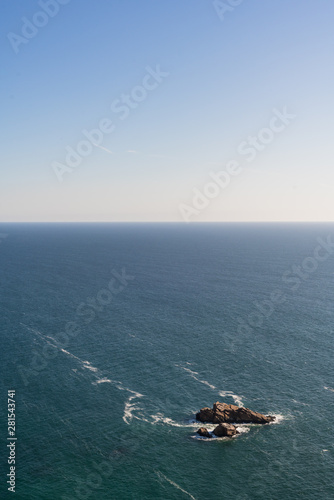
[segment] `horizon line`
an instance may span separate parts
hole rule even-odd
[[[73,220],[67,221],[46,221],[36,220],[34,221],[0,221],[0,225],[3,224],[174,224],[185,225],[208,224],[238,224],[242,223],[247,224],[294,224],[298,223],[305,224],[315,224],[317,223],[322,224],[326,223],[329,224],[334,223],[334,220],[263,220],[256,220],[216,221],[192,221],[188,222],[182,221],[142,221],[110,221],[96,220],[92,221],[88,220],[77,221]]]

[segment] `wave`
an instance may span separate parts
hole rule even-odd
[[[249,426],[245,426],[241,424],[240,424],[236,426],[237,430],[240,434],[248,433],[250,431],[250,427]]]
[[[227,397],[231,397],[238,407],[243,407],[243,403],[241,398],[244,396],[239,396],[235,394],[231,391],[219,391],[219,395],[224,398]]]
[[[310,404],[298,401],[294,399],[292,399],[292,403],[293,402],[299,405],[306,406],[310,406]]]
[[[143,419],[135,415],[136,411],[143,409],[138,406],[138,402],[133,402],[133,400],[144,397],[144,395],[138,392],[132,390],[124,386],[122,382],[109,379],[110,378],[102,377],[101,371],[90,362],[82,359],[63,348],[61,348],[55,339],[49,335],[44,335],[37,330],[33,329],[22,323],[20,323],[30,331],[39,336],[43,341],[56,348],[63,353],[79,362],[82,368],[84,368],[96,374],[99,380],[92,381],[92,385],[95,385],[103,383],[109,383],[114,385],[119,390],[130,392],[131,394],[125,403],[123,418],[123,421],[129,425],[134,417],[140,420]],[[76,371],[76,368],[71,370]]]
[[[82,368],[85,368],[90,370],[91,371],[95,372],[95,373],[99,371],[98,368],[94,367],[89,361],[84,361],[78,357],[66,350],[62,348],[61,347],[60,351],[76,360],[81,364]]]
[[[122,418],[125,423],[130,425],[131,421],[135,418],[139,420],[145,420],[142,416],[140,417],[135,414],[138,411],[143,409],[139,405],[138,407],[138,402],[134,402],[132,401],[146,396],[138,392],[132,390],[124,386],[122,382],[118,381],[112,380],[106,377],[102,377],[91,384],[96,385],[106,383],[111,384],[119,390],[124,391],[131,393],[131,394],[125,402],[124,407],[124,412]],[[86,364],[89,362],[85,362]]]
[[[181,368],[190,374],[190,376],[200,383],[201,383],[208,386],[209,387],[214,390],[216,389],[216,387],[208,382],[209,381],[199,379],[196,375],[199,375],[198,372],[193,371],[188,368],[181,366]]]
[[[41,332],[33,328],[29,327],[23,323],[19,323],[24,326],[30,331],[37,335],[44,341],[49,345],[53,346],[51,347],[59,348],[58,344],[57,346],[57,341],[52,337],[51,336],[42,334]],[[50,339],[53,341],[51,342],[48,340],[46,339]]]
[[[132,420],[134,418],[141,419],[135,415],[134,416],[134,412],[142,409],[143,408],[136,406],[139,404],[137,403],[132,403],[132,400],[139,398],[144,397],[144,395],[134,391],[128,389],[124,389],[132,393],[133,395],[129,397],[125,404],[123,418],[122,416],[123,421],[127,424],[129,424]]]
[[[181,491],[187,495],[193,500],[196,500],[196,498],[188,492],[185,490],[179,485],[170,479],[162,473],[159,471],[155,471],[155,472],[161,480],[161,477],[166,481],[173,485],[173,486]]]
[[[194,427],[198,427],[199,423],[198,422],[194,420],[190,420],[187,422],[182,422],[184,423],[177,422],[172,419],[168,417],[165,417],[163,413],[159,412],[159,413],[151,415],[150,414],[151,420],[149,420],[145,419],[145,421],[152,424],[153,425],[160,424],[160,423],[169,425],[174,427],[189,428]]]
[[[98,372],[98,368],[95,367],[91,365],[92,364],[88,361],[83,361],[83,365],[85,369],[86,368],[94,372]]]
[[[280,424],[283,420],[287,419],[285,418],[287,417],[281,414],[270,413],[271,416],[275,417],[275,419],[274,421],[269,423],[269,425],[273,425]]]
[[[243,404],[242,400],[243,396],[240,396],[236,394],[231,391],[225,391],[217,389],[214,385],[205,380],[202,380],[196,376],[200,374],[199,373],[195,371],[185,367],[181,365],[176,364],[174,365],[181,368],[185,371],[194,379],[200,383],[206,385],[211,389],[217,391],[220,396],[224,398],[229,397],[231,397],[236,405],[239,406],[243,406]],[[187,362],[187,364],[191,364],[189,363]]]
[[[97,382],[92,382],[93,385],[95,385],[103,383],[114,383],[113,381],[107,378],[102,378],[96,381]]]
[[[59,343],[56,339],[49,335],[42,334],[41,332],[26,325],[22,323],[20,323],[24,326],[29,330],[40,337],[43,341],[67,355],[75,359],[81,363],[82,367],[86,368],[94,372],[98,372],[98,368],[94,367],[89,361],[84,361],[78,357],[71,353],[65,349],[60,347]]]
[[[236,439],[239,435],[237,434],[231,437],[224,436],[222,437],[218,437],[213,434],[213,429],[211,430],[208,429],[212,437],[210,438],[209,438],[196,434],[192,436],[193,439],[200,440],[206,442],[224,441],[228,441],[232,439]],[[238,430],[240,434],[246,433],[250,431],[250,429],[245,427],[246,428],[237,427]]]

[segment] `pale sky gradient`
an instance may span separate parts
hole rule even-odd
[[[328,0],[245,0],[219,16],[212,0],[100,0],[96,2],[84,0],[17,0],[1,2],[1,79],[2,113],[0,208],[0,222],[29,221],[184,221],[179,206],[193,207],[190,221],[334,221],[334,174],[332,154],[334,103],[332,96],[334,85],[334,3]],[[53,169],[54,161],[65,165],[66,147],[76,149],[79,142],[87,139],[81,131],[96,129],[106,117],[113,123],[114,131],[103,134],[103,140],[70,172],[63,173],[60,183]],[[202,192],[210,181],[210,172],[223,171],[232,159],[240,164],[240,172],[201,209],[193,208],[194,188]],[[269,126],[276,112],[285,109],[294,116],[282,131],[261,135],[267,142],[249,163],[237,147]],[[125,120],[116,101],[132,91],[139,100],[130,102]],[[152,73],[158,65],[164,77],[153,78]]]

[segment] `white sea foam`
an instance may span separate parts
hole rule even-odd
[[[190,374],[190,376],[200,383],[201,383],[208,386],[209,387],[214,390],[216,389],[216,387],[208,382],[209,381],[199,379],[199,378],[195,376],[200,374],[199,373],[188,368],[181,366],[180,366],[181,368]],[[180,365],[175,365],[178,366]]]
[[[53,347],[57,348],[62,352],[67,355],[75,359],[81,363],[83,367],[88,369],[91,371],[96,372],[100,371],[96,367],[92,366],[90,362],[81,360],[80,358],[71,353],[65,349],[59,347],[59,343],[52,336],[43,334],[37,330],[29,327],[22,323],[20,323],[35,334],[42,338],[45,342]]]
[[[41,338],[49,345],[54,346],[52,347],[58,348],[56,340],[50,336],[45,335],[43,334],[39,331],[35,329],[31,328],[26,325],[22,323],[20,323],[24,326],[29,330],[40,337]],[[50,339],[54,342],[51,342],[48,340],[46,339]]]
[[[241,406],[243,406],[242,399],[240,398],[244,397],[233,393],[232,391],[225,391],[219,390],[212,384],[205,380],[202,380],[196,376],[200,374],[199,373],[195,371],[185,367],[181,365],[175,364],[175,366],[179,367],[186,371],[191,377],[200,383],[207,385],[210,389],[214,390],[218,390],[218,394],[223,398],[227,397],[231,397],[236,405]],[[186,364],[191,364],[187,362],[186,362]]]
[[[236,426],[238,432],[241,434],[249,432],[250,430],[249,426],[244,425],[240,424]]]
[[[226,436],[220,437],[215,436],[213,433],[214,428],[210,430],[207,426],[206,429],[210,432],[211,436],[211,438],[204,437],[197,434],[196,434],[191,437],[197,440],[201,440],[205,442],[224,441],[229,441],[230,439],[234,439],[238,437],[238,434],[235,435],[231,437]],[[244,433],[249,432],[249,429],[245,428],[244,430],[239,428],[238,429],[240,433]]]
[[[130,424],[133,418],[138,418],[140,421],[140,418],[135,415],[134,412],[142,409],[142,408],[138,406],[138,402],[136,403],[132,403],[133,400],[139,398],[144,397],[144,395],[129,389],[124,389],[126,390],[132,393],[132,394],[128,399],[125,404],[124,412],[123,416],[123,420],[126,424]]]
[[[219,391],[219,395],[224,398],[227,397],[231,397],[236,404],[237,406],[241,407],[243,406],[242,399],[240,399],[244,396],[239,396],[235,394],[231,391]]]
[[[173,486],[181,491],[187,495],[193,500],[196,500],[196,498],[188,492],[185,490],[179,485],[170,479],[162,473],[159,471],[155,471],[155,472],[161,480],[161,477],[166,481],[173,485]]]
[[[59,342],[55,341],[57,340],[52,337],[53,336],[48,335],[46,335],[44,336],[45,340],[47,338],[51,340],[54,344],[56,347]]]
[[[80,362],[84,367],[89,369],[97,373],[98,369],[92,366],[90,362],[81,360],[80,358],[71,353],[65,349],[59,347],[59,344],[52,336],[43,334],[37,330],[31,328],[24,325],[25,326],[30,330],[32,331],[40,337],[49,345],[58,349],[65,354]]]
[[[301,402],[294,399],[292,399],[293,402],[299,405],[308,406],[310,406],[310,404]]]
[[[184,367],[181,366],[181,368],[185,370],[186,371],[191,374],[191,376],[195,377],[195,375],[198,375],[198,372],[192,370],[188,368]]]
[[[275,417],[275,419],[272,423],[271,421],[270,424],[279,424],[284,420],[285,420],[286,417],[284,415],[280,414],[270,413],[271,416]]]
[[[60,350],[64,353],[76,359],[82,363],[82,360],[81,360],[74,355],[69,352],[66,350],[62,348]]]
[[[175,427],[192,427],[195,425],[199,426],[197,422],[197,424],[193,424],[189,422],[187,423],[180,423],[176,422],[170,418],[169,417],[165,417],[163,413],[158,413],[156,414],[150,415],[151,419],[153,419],[149,422],[154,425],[162,423],[162,424],[166,424]]]
[[[95,385],[103,383],[113,383],[113,381],[107,378],[104,378],[100,379],[95,382],[93,382],[93,385]]]
[[[92,382],[93,385],[104,383],[109,383],[114,384],[116,388],[120,390],[124,390],[130,392],[131,394],[125,404],[124,412],[123,416],[123,420],[128,424],[135,418],[142,420],[146,420],[143,416],[139,417],[134,414],[143,408],[138,406],[138,402],[133,402],[133,400],[144,397],[141,393],[133,391],[130,389],[123,386],[122,382],[118,381],[114,381],[105,377]],[[99,373],[99,368],[95,367],[87,360],[83,360],[63,348],[60,348],[60,351],[67,355],[76,360],[80,363],[82,367],[87,369],[95,373]],[[56,344],[56,340],[50,336],[41,334],[39,331],[33,329],[22,323],[22,325],[42,338],[46,342],[54,347],[59,348]],[[73,371],[77,371],[77,369],[72,369]],[[51,343],[55,341],[55,344]]]
[[[84,368],[90,369],[89,370],[94,372],[98,372],[98,368],[95,367],[91,365],[91,363],[87,361],[84,361],[83,364]]]
[[[68,351],[62,348],[60,350],[67,355],[75,359],[81,363],[82,367],[86,368],[94,372],[98,372],[98,368],[92,366],[90,362],[81,360],[81,359]]]

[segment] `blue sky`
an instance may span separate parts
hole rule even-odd
[[[228,0],[214,3],[210,0],[100,0],[96,2],[85,0],[7,0],[2,2],[1,37],[2,154],[0,196],[0,221],[224,221],[297,220],[332,221],[334,177],[331,151],[334,109],[332,94],[334,75],[333,61],[334,37],[332,26],[334,4],[327,0],[269,0]],[[102,122],[108,132],[90,135]],[[65,155],[72,150],[78,155],[71,163]],[[212,179],[219,171],[225,180],[220,184]],[[234,161],[234,170],[227,166]]]

